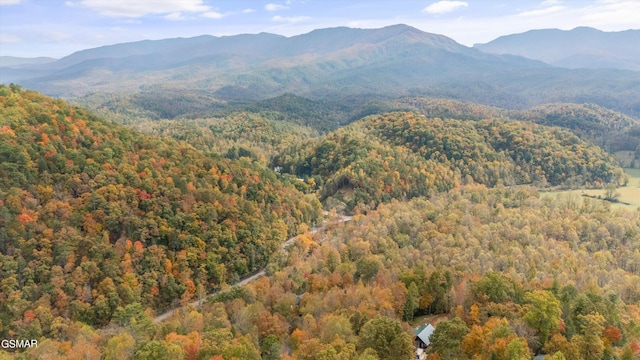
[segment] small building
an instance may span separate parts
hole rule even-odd
[[[426,324],[414,330],[415,335],[414,341],[416,348],[421,349],[426,349],[430,344],[430,338],[431,334],[435,331],[435,327],[430,324]]]

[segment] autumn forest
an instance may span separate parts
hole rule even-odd
[[[542,353],[551,359],[636,359],[640,354],[640,214],[616,194],[617,188],[634,186],[635,173],[622,170],[620,152],[640,151],[637,120],[594,105],[559,104],[517,111],[448,100],[413,97],[367,103],[354,110],[357,118],[342,117],[344,125],[307,120],[318,103],[291,95],[200,116],[154,119],[138,114],[136,123],[124,121],[122,102],[93,111],[12,84],[0,86],[0,335],[1,339],[38,339],[37,348],[0,350],[0,359],[263,359],[408,360],[416,357],[414,328],[432,320],[435,328],[426,351],[429,359],[530,359]],[[566,189],[606,189],[608,196],[595,198],[560,192]],[[347,110],[339,107],[322,107],[328,116]],[[607,137],[602,131],[615,125]]]

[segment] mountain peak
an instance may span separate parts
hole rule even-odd
[[[568,31],[571,31],[576,32],[580,31],[597,32],[604,32],[598,29],[586,26],[580,26]]]
[[[411,26],[403,24],[397,24],[374,30],[380,34],[380,38],[385,40],[400,40],[404,42],[415,43],[421,43],[445,49],[451,51],[457,52],[466,47],[459,44],[449,37],[443,35],[425,32],[421,30]]]
[[[386,26],[380,29],[381,30],[386,30],[384,29],[390,30],[394,30],[409,31],[419,33],[426,33],[416,28],[409,25],[403,24],[395,24],[393,25]]]

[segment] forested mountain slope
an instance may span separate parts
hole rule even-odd
[[[135,94],[107,94],[99,93],[76,99],[74,103],[93,109],[98,113],[118,123],[139,126],[141,122],[157,120],[211,118],[224,118],[240,112],[249,113],[283,122],[310,127],[324,132],[331,131],[368,115],[396,111],[415,111],[430,118],[434,117],[464,120],[476,120],[498,118],[528,121],[540,124],[567,128],[582,138],[593,142],[612,152],[625,150],[635,152],[640,142],[639,129],[640,121],[636,118],[591,103],[554,103],[538,105],[524,110],[516,110],[451,99],[414,96],[404,96],[400,98],[355,96],[329,100],[314,100],[289,93],[263,100],[232,103],[221,101],[210,95],[194,92],[149,91]],[[640,149],[637,156],[640,165]]]
[[[318,136],[318,132],[311,128],[294,124],[283,119],[283,115],[278,112],[265,112],[256,113],[244,112],[227,113],[223,116],[206,118],[168,120],[158,121],[145,121],[137,122],[131,125],[141,131],[160,136],[169,136],[175,139],[182,140],[207,153],[217,154],[232,159],[247,157],[265,165],[269,164],[272,157],[282,151],[293,143]]]
[[[556,103],[540,105],[524,110],[511,110],[471,103],[447,99],[434,99],[415,97],[408,97],[391,101],[390,106],[416,111],[428,117],[450,118],[464,120],[476,120],[494,118],[511,119],[537,123],[542,125],[563,127],[570,130],[581,138],[592,142],[611,153],[624,152],[631,155],[623,165],[627,167],[640,167],[640,120],[593,104]]]
[[[161,106],[156,106],[159,102],[163,102],[168,93],[155,98],[148,92],[149,99],[144,106],[138,100],[142,94],[109,97],[91,96],[76,101],[96,110],[99,114],[116,122],[131,125],[147,133],[166,135],[189,142],[199,148],[225,154],[233,146],[241,146],[250,151],[250,157],[263,156],[269,161],[274,154],[273,141],[290,144],[299,139],[306,138],[318,132],[329,132],[368,115],[397,111],[413,111],[430,118],[469,120],[498,119],[519,121],[566,128],[584,140],[594,143],[615,156],[623,167],[640,167],[640,120],[594,104],[553,103],[536,106],[525,110],[513,110],[450,99],[418,97],[403,97],[395,99],[381,98],[352,97],[334,101],[310,99],[289,93],[262,101],[232,104],[210,101],[205,97],[200,98],[193,107],[189,106],[189,99],[193,100],[195,95],[182,99],[178,94]],[[233,140],[225,145],[222,138],[211,133],[215,126],[218,132],[232,131]],[[164,108],[170,108],[176,118],[165,112]],[[248,132],[235,130],[244,128],[255,129]],[[270,140],[262,141],[264,132]],[[160,114],[170,115],[165,119]]]
[[[450,190],[464,183],[477,182],[488,186],[505,185],[534,184],[538,186],[574,186],[579,185],[596,186],[623,181],[623,172],[612,157],[596,146],[588,144],[567,130],[517,121],[499,120],[484,120],[476,121],[430,118],[414,113],[390,113],[365,118],[320,138],[308,140],[292,146],[274,159],[274,164],[300,177],[313,177],[316,184],[321,185],[321,198],[338,197],[350,210],[357,206],[372,210],[380,202],[428,195],[434,192]]]
[[[640,121],[636,119],[593,104],[578,105],[574,104],[548,104],[541,106],[534,107],[525,111],[512,113],[512,117],[525,121],[534,121],[539,124],[563,127],[569,129],[580,137],[591,141],[611,153],[625,151],[633,153],[636,160],[624,165],[628,167],[640,167]]]
[[[392,97],[414,95],[452,98],[508,108],[523,108],[551,102],[591,102],[632,115],[640,115],[638,82],[640,78],[639,72],[615,69],[583,69],[571,70],[552,67],[541,62],[515,56],[489,54],[463,46],[444,36],[426,33],[406,25],[395,25],[379,29],[330,28],[288,38],[271,34],[242,35],[222,37],[203,36],[186,39],[171,39],[114,45],[81,51],[51,63],[16,69],[4,67],[0,73],[0,82],[13,82],[56,96],[75,97],[99,92],[107,94],[140,93],[143,99],[149,99],[148,93],[171,93],[197,106],[202,98],[231,102],[259,101],[292,92],[315,100],[335,101],[351,97]]]
[[[137,306],[152,312],[185,302],[264,266],[285,238],[321,217],[319,202],[311,195],[305,196],[270,170],[247,158],[237,160],[208,156],[183,142],[145,135],[101,120],[83,110],[16,86],[0,86],[0,274],[2,290],[0,297],[1,338],[57,337],[61,327],[79,321],[97,327],[109,324],[116,312],[128,306]]]

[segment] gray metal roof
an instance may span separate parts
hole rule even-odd
[[[435,329],[431,324],[427,324],[415,330],[416,335],[424,344],[428,346],[430,345],[430,341],[429,339],[431,335],[435,330]]]

